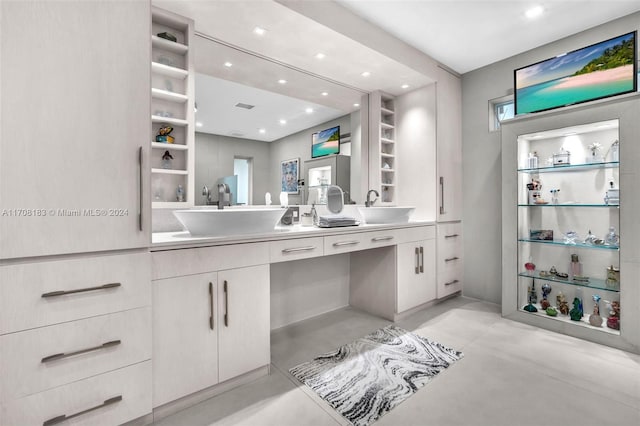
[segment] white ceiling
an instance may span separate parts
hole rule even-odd
[[[425,0],[335,0],[340,4],[384,30],[456,71],[462,74],[609,21],[640,10],[640,0]],[[528,19],[524,13],[536,4],[544,7],[544,13],[536,19]]]

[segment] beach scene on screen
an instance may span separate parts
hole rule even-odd
[[[515,71],[517,109],[516,113],[521,114],[540,111],[628,92],[634,90],[635,32],[616,38],[520,69]]]
[[[334,154],[339,153],[340,127],[336,127],[321,131],[317,133],[313,134],[312,147],[312,158]]]

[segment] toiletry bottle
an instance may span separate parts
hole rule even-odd
[[[613,226],[609,228],[609,233],[606,235],[605,240],[605,244],[611,246],[615,246],[617,247],[619,243],[619,237],[615,232],[615,226],[614,228]]]
[[[538,157],[537,152],[534,151],[533,153],[529,153],[528,162],[528,167],[529,169],[533,169],[538,168]]]
[[[577,276],[582,276],[582,263],[579,262],[579,258],[577,254],[571,254],[571,261],[569,265],[569,277],[568,277],[570,281],[573,281],[574,277]]]
[[[315,204],[312,204],[312,207],[310,213],[311,213],[312,223],[313,225],[317,225],[318,223],[318,217],[317,212],[315,208]]]
[[[617,140],[615,140],[613,144],[611,146],[611,161],[614,162],[618,162],[619,160],[619,141]]]
[[[178,185],[176,192],[176,197],[178,202],[183,202],[184,200],[184,190],[182,185]]]

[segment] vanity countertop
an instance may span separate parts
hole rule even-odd
[[[153,233],[151,251],[156,251],[203,247],[207,246],[237,244],[267,241],[271,241],[305,237],[338,235],[378,230],[389,230],[422,226],[435,225],[436,221],[411,221],[407,223],[395,224],[363,224],[356,226],[329,228],[321,228],[313,226],[292,225],[288,226],[279,225],[271,232],[259,234],[237,235],[214,237],[194,237],[188,231],[178,232],[161,232]]]

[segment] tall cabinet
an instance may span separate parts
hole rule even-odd
[[[55,424],[67,420],[89,424],[121,424],[151,413],[151,325],[149,180],[146,170],[149,165],[150,6],[148,2],[4,2],[0,2],[2,53],[0,111],[0,275],[0,423],[5,424]]]
[[[382,92],[376,91],[369,95],[369,189],[376,189],[380,195],[379,205],[397,205],[397,177],[396,170],[397,166],[396,155],[396,128],[395,97]]]
[[[635,279],[640,271],[638,238],[640,234],[637,224],[639,191],[637,187],[637,163],[640,151],[637,145],[640,98],[635,95],[518,119],[504,125],[502,130],[503,166],[503,314],[511,318],[578,337],[636,352],[640,351],[639,292]]]
[[[192,47],[194,36],[194,24],[192,20],[161,9],[153,7],[152,12],[151,40],[152,44],[151,73],[151,175],[151,195],[154,208],[166,207],[183,208],[194,205],[195,185],[194,169],[195,163],[195,112],[194,63]],[[168,136],[163,134],[168,127],[173,129]]]

